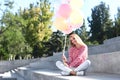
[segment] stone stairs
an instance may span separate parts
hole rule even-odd
[[[47,58],[43,58],[36,62],[32,63],[31,63],[25,67],[21,67],[17,69],[18,74],[24,77],[24,80],[120,80],[120,66],[119,68],[120,64],[120,51],[115,51],[117,52],[106,53],[89,55],[89,59],[91,60],[92,64],[90,68],[88,69],[87,74],[86,76],[61,76],[60,72],[62,72],[55,66],[55,62],[58,60],[61,60],[61,57],[62,53],[56,54],[53,56]]]
[[[88,69],[87,74],[86,76],[61,76],[60,72],[61,72],[55,65],[55,63],[57,60],[61,60],[61,57],[62,53],[56,54],[53,56],[45,58],[42,58],[35,62],[31,63],[28,65],[23,67],[19,67],[12,72],[13,76],[11,77],[15,78],[14,77],[18,79],[16,80],[120,80],[120,51],[115,51],[117,52],[107,53],[89,55],[89,59],[91,60],[92,64],[90,68]],[[19,79],[18,77],[19,75]]]
[[[119,68],[120,64],[120,37],[116,37],[118,38],[113,38],[109,40],[105,40],[104,43],[104,44],[96,46],[90,47],[89,48],[89,61],[90,59],[92,63],[90,68],[89,68],[87,72],[89,74],[86,76],[62,76],[61,77],[60,72],[56,66],[55,63],[57,60],[61,60],[62,53],[58,53],[53,55],[53,56],[45,58],[41,58],[40,60],[33,63],[31,63],[25,68],[27,69],[19,69],[17,70],[21,73],[20,74],[24,76],[25,75],[29,75],[24,77],[29,78],[28,80],[48,80],[46,79],[51,80],[81,80],[79,79],[86,80],[120,80],[120,66]],[[65,55],[67,56],[67,51]]]
[[[19,69],[17,70],[21,73],[23,73],[21,74],[25,77],[24,78],[23,80],[120,80],[120,75],[119,74],[115,74],[101,73],[94,73],[96,72],[92,73],[93,72],[88,72],[86,76],[61,76],[60,72],[62,71],[57,70],[43,69],[25,69],[27,70],[23,69],[25,70]]]
[[[0,78],[0,80],[17,80],[17,78]]]

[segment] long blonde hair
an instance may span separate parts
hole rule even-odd
[[[74,33],[73,33],[69,35],[69,37],[73,36],[79,45],[80,44],[82,46],[86,45],[78,35]],[[76,45],[72,44],[71,40],[70,43],[71,44],[69,45],[74,46]]]

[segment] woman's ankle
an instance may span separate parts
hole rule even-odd
[[[70,75],[76,76],[76,73],[78,72],[72,71],[71,70]]]

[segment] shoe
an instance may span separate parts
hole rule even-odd
[[[84,71],[80,71],[75,74],[78,76],[83,76],[84,75]]]
[[[62,71],[61,74],[63,76],[69,76],[71,74],[68,72]]]

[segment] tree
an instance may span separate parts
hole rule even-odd
[[[110,20],[109,10],[109,6],[106,6],[104,2],[102,2],[97,6],[95,6],[92,10],[91,18],[88,18],[89,25],[90,29],[90,41],[95,42],[93,41],[98,41],[98,43],[102,44],[104,40],[109,38],[108,34],[110,33],[108,33],[109,31],[113,26],[112,23],[113,25],[111,18]]]
[[[25,39],[21,31],[20,25],[18,25],[23,23],[20,22],[20,18],[12,13],[11,14],[10,9],[14,8],[13,7],[13,3],[15,2],[12,2],[8,0],[6,1],[4,1],[4,6],[7,8],[3,9],[5,8],[0,8],[1,12],[2,10],[3,15],[1,16],[0,25],[0,58],[2,59],[6,59],[6,60],[10,58],[11,55],[13,60],[14,57],[14,60],[16,55],[22,56],[24,56],[27,54],[25,53],[30,53],[32,51],[28,44],[27,44]]]
[[[9,12],[9,9],[12,9],[13,7],[14,2],[12,1],[6,0],[8,1],[5,0],[3,4],[3,7],[1,3],[0,4],[0,11],[2,14],[1,17],[4,18],[2,16],[5,15],[6,12]],[[2,20],[4,19],[0,19],[0,24],[0,28],[2,28],[3,26],[3,21],[1,21]],[[2,32],[1,29],[0,30],[0,34]],[[3,8],[4,5],[5,8]]]
[[[51,49],[55,52],[59,52],[62,51],[64,43],[64,37],[66,37],[62,35],[64,34],[59,31],[56,32],[53,32],[51,39],[50,38],[51,45],[53,49]]]
[[[118,8],[118,12],[116,18],[115,19],[114,32],[114,37],[120,36],[120,8]]]
[[[12,13],[8,12],[6,12],[3,16],[1,22],[4,24],[1,29],[0,40],[1,45],[2,43],[1,50],[2,50],[1,53],[3,54],[7,53],[6,54],[8,57],[8,59],[11,55],[13,58],[14,60],[16,56],[16,55],[23,56],[23,57],[32,51],[32,49],[28,44],[25,39],[22,33],[22,30],[20,26],[22,26],[19,24],[22,24],[19,19],[20,19],[20,18]]]
[[[79,28],[76,30],[75,29],[75,33],[79,35],[84,42],[87,42],[89,35],[88,36],[88,31],[86,30],[85,21],[84,21],[83,25]]]
[[[48,0],[40,0],[36,5],[30,4],[30,8],[29,9],[25,9],[22,13],[22,11],[20,11],[20,16],[22,16],[26,23],[26,25],[23,29],[23,31],[25,35],[25,37],[27,41],[31,46],[33,49],[33,54],[31,54],[35,57],[41,57],[42,55],[42,54],[46,53],[45,43],[44,45],[44,43],[48,41],[52,33],[51,27],[50,26],[52,22],[51,21],[53,15],[53,11],[51,10],[50,3]]]
[[[49,52],[46,50],[48,50],[45,45],[49,40],[51,37],[52,31],[50,26],[52,22],[51,21],[53,15],[53,11],[51,9],[50,4],[48,0],[40,0],[40,2],[36,2],[38,3],[36,5],[32,4],[30,4],[30,7],[26,9],[22,10],[21,9],[16,13],[14,14],[12,13],[8,10],[4,11],[4,13],[0,22],[1,23],[0,40],[0,57],[4,55],[4,56],[8,56],[8,54],[24,56],[30,53],[35,57],[41,57],[43,54]]]

